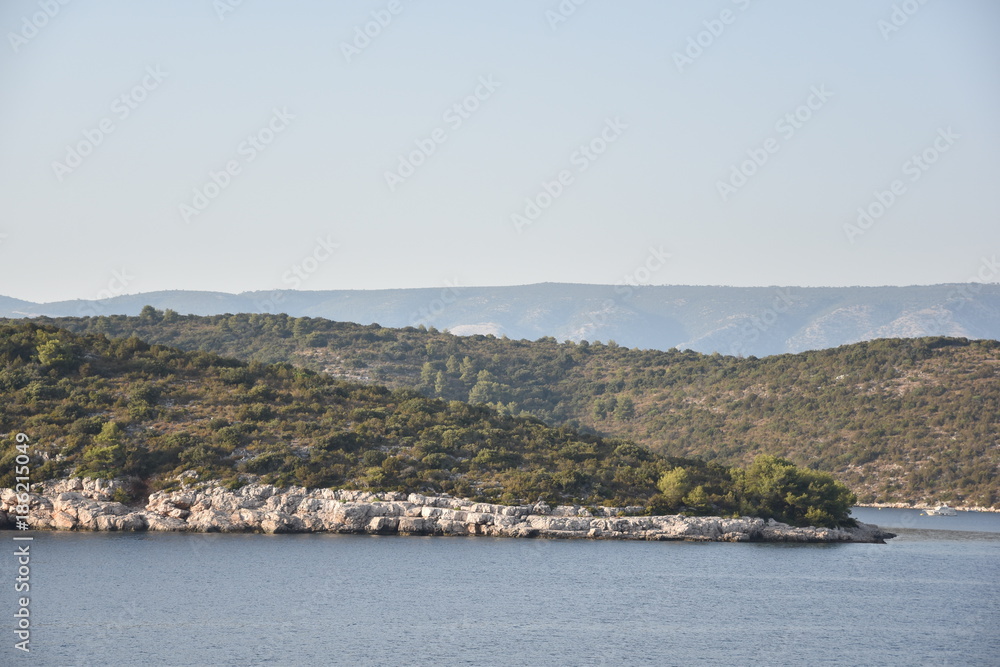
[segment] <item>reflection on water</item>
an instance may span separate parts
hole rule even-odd
[[[988,542],[995,542],[1000,543],[1000,532],[949,530],[918,528],[891,528],[898,535],[894,540],[936,541]]]

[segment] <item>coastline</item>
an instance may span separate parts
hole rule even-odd
[[[30,493],[28,527],[41,530],[281,533],[316,532],[389,535],[484,536],[534,538],[709,541],[724,542],[882,543],[896,535],[863,522],[854,528],[798,527],[754,517],[621,516],[626,511],[642,508],[588,508],[576,505],[551,507],[544,503],[512,506],[483,503],[447,496],[317,489],[251,484],[231,491],[212,483],[177,491],[152,493],[145,506],[128,506],[111,499],[124,486],[118,481],[71,479],[39,484],[41,493]],[[9,516],[17,502],[13,489],[0,489],[0,528],[12,528]]]
[[[855,507],[860,507],[876,509],[907,509],[924,510],[936,508],[939,505],[912,504],[900,502],[894,503],[856,503]],[[958,511],[968,511],[994,513],[1000,513],[1000,508],[975,506],[955,505],[948,506]]]

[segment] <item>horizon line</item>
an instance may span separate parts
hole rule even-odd
[[[142,292],[116,294],[101,298],[67,298],[48,301],[35,301],[0,293],[0,297],[38,306],[75,302],[106,302],[143,296],[170,293],[240,296],[267,293],[287,293],[314,294],[336,292],[382,292],[407,291],[485,289],[510,289],[545,286],[617,288],[626,287],[632,289],[657,288],[750,289],[796,289],[807,290],[830,289],[899,289],[944,287],[960,285],[1000,285],[1000,281],[975,281],[920,284],[844,285],[737,285],[715,284],[676,284],[584,283],[544,281],[540,282],[506,285],[464,285],[452,284],[411,287],[362,288],[333,288],[312,290],[285,288],[246,290],[239,292],[205,289],[161,289]]]

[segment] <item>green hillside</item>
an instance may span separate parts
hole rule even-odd
[[[78,336],[58,328],[21,323],[0,326],[0,433],[5,444],[0,461],[0,487],[14,486],[17,433],[26,433],[33,443],[32,482],[69,476],[136,477],[132,501],[155,489],[174,488],[190,470],[197,480],[219,479],[234,487],[258,479],[280,485],[445,493],[491,502],[522,503],[545,499],[551,502],[642,506],[646,511],[758,515],[801,524],[835,525],[847,522],[853,495],[833,478],[771,457],[761,457],[744,470],[694,460],[659,456],[632,442],[584,434],[567,427],[552,428],[535,419],[504,415],[488,407],[428,398],[414,391],[344,381],[286,364],[247,363],[202,352],[187,352],[130,338],[110,339],[102,335]]]
[[[487,336],[458,337],[430,329],[392,329],[278,315],[183,316],[146,309],[140,317],[61,318],[52,322],[76,331],[138,336],[151,341],[267,362],[281,361],[351,379],[417,389],[426,395],[492,405],[504,414],[531,414],[551,425],[564,424],[601,434],[628,437],[663,455],[700,457],[727,465],[748,463],[759,453],[773,454],[817,470],[833,472],[866,501],[950,502],[998,506],[1000,494],[1000,342],[941,338],[878,340],[825,350],[755,359],[683,352],[627,349],[608,343],[558,343],[553,339],[517,341]]]

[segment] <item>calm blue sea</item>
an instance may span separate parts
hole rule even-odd
[[[860,519],[899,530],[900,536],[885,545],[772,545],[306,535],[210,535],[35,533],[31,548],[31,654],[14,650],[14,533],[2,533],[2,665],[897,665],[1000,665],[1000,514],[961,513],[960,517],[922,517],[917,511],[857,509]]]

